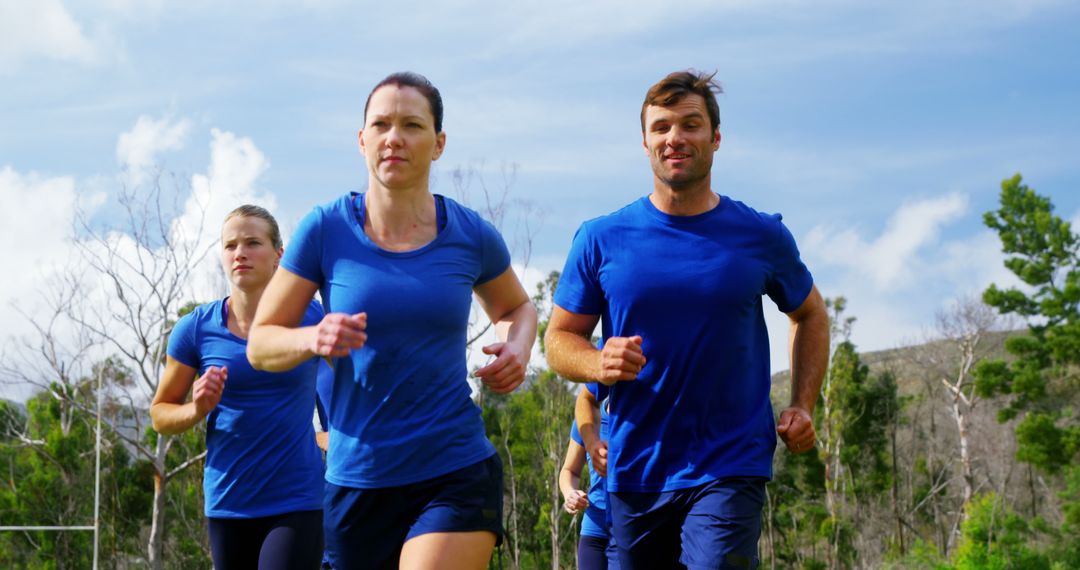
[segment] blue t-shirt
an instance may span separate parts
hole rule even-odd
[[[590,486],[588,492],[589,504],[582,520],[581,529],[582,535],[604,538],[609,538],[606,509],[607,505],[607,491],[604,477],[595,470],[591,455],[585,453],[590,477]],[[605,440],[608,434],[608,415],[601,404],[601,417],[599,434],[600,440]],[[572,422],[570,439],[584,448],[585,444],[576,423]]]
[[[576,234],[553,301],[572,313],[602,316],[602,339],[640,335],[647,363],[635,381],[619,382],[611,386],[608,491],[662,492],[692,487],[726,476],[770,476],[776,437],[770,400],[769,347],[761,297],[766,294],[786,313],[800,307],[814,284],[780,215],[765,215],[724,196],[713,210],[694,216],[673,216],[662,213],[645,197],[609,215],[585,222]]]
[[[441,196],[436,199],[445,209],[446,222],[432,242],[411,252],[390,252],[378,247],[363,231],[363,194],[350,193],[309,213],[299,225],[282,260],[283,268],[318,285],[328,313],[367,313],[367,344],[335,362],[336,377],[328,405],[330,432],[326,479],[335,485],[362,488],[398,486],[434,478],[490,457],[496,451],[485,435],[479,407],[472,401],[466,366],[466,338],[473,288],[502,274],[510,266],[510,253],[498,232],[475,212]]]
[[[178,321],[169,337],[168,356],[196,370],[200,376],[209,366],[228,367],[228,374],[220,402],[206,418],[206,458],[204,476],[205,515],[218,518],[251,518],[322,508],[323,472],[321,453],[315,442],[312,415],[315,404],[315,385],[319,367],[329,369],[317,359],[312,359],[287,372],[275,373],[254,370],[246,358],[247,341],[234,335],[227,329],[227,298],[202,305]],[[322,307],[314,301],[304,315],[304,324],[317,324],[323,317]]]

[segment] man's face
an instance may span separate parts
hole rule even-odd
[[[648,155],[655,178],[676,191],[690,187],[709,177],[714,154],[719,147],[720,139],[719,129],[712,129],[703,97],[696,94],[690,94],[670,107],[650,105],[645,110],[645,131],[643,135],[643,144]]]

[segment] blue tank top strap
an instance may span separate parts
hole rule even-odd
[[[435,194],[435,198],[437,229],[437,233],[441,233],[445,228],[447,224],[447,216],[444,198],[442,195]]]

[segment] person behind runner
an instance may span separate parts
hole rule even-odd
[[[311,212],[301,222],[257,313],[248,355],[258,369],[285,370],[316,355],[334,357],[336,376],[329,402],[329,444],[324,505],[327,549],[336,568],[485,568],[502,533],[502,466],[486,436],[478,406],[471,400],[466,367],[467,330],[473,293],[494,325],[499,341],[481,349],[494,360],[474,373],[491,390],[505,394],[522,383],[536,334],[536,311],[511,268],[509,251],[498,232],[475,212],[429,190],[430,168],[444,150],[443,105],[439,92],[426,78],[413,73],[394,73],[378,83],[368,98],[358,144],[368,166],[368,191],[351,192]],[[302,307],[319,290],[328,314],[317,326],[301,326]]]
[[[280,260],[283,249],[277,222],[264,208],[246,204],[227,214],[222,230],[221,261],[230,285],[230,295],[196,308],[177,322],[169,337],[165,369],[150,409],[154,429],[163,434],[178,434],[205,420],[207,453],[204,474],[204,491],[213,565],[219,570],[257,568],[264,570],[318,568],[323,550],[322,513],[323,467],[311,420],[315,402],[315,383],[321,362],[310,357],[288,372],[270,373],[252,369],[244,352],[257,305]],[[302,322],[316,325],[324,316],[318,302],[306,302],[301,315]]]
[[[579,430],[576,420],[571,426],[571,437],[559,479],[560,490],[564,498],[564,510],[572,515],[583,511],[577,554],[578,568],[582,570],[615,570],[618,566],[614,543],[611,539],[607,511],[607,494],[603,474],[598,471],[596,462],[587,449],[590,443],[603,445],[603,439],[606,435],[607,413],[603,412],[601,416],[601,427],[599,431],[591,430],[589,442],[585,438],[585,433]],[[597,398],[596,389],[606,393],[607,386],[591,383],[581,390],[578,398],[588,397],[592,402]],[[579,489],[582,466],[588,465],[590,478],[589,489],[587,493]]]
[[[546,344],[549,365],[563,377],[611,385],[607,477],[613,531],[622,568],[756,568],[761,512],[777,434],[793,453],[812,450],[815,434],[811,418],[828,356],[828,325],[824,304],[780,216],[763,214],[713,190],[710,167],[721,140],[716,96],[719,87],[708,74],[676,71],[649,89],[641,110],[642,142],[653,172],[652,193],[609,215],[585,222],[577,232],[557,288]],[[770,400],[769,348],[761,296],[768,295],[791,320],[792,399],[775,426]],[[598,350],[588,340],[601,316],[603,348]]]

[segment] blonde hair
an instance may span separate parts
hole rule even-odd
[[[270,230],[270,239],[275,250],[282,248],[283,244],[279,227],[275,218],[264,208],[260,206],[249,204],[244,204],[231,211],[224,219],[223,223],[235,217],[250,217],[263,219],[268,223]]]

